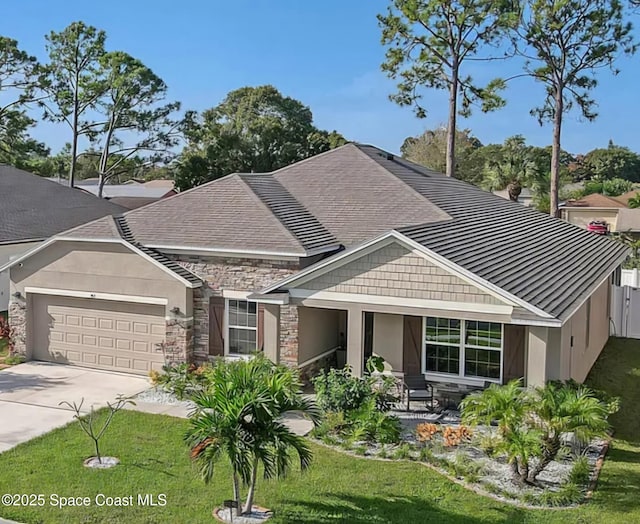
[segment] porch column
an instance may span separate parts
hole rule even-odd
[[[549,329],[545,327],[533,326],[529,326],[528,331],[528,345],[527,358],[526,381],[526,386],[535,386],[544,385],[547,377],[547,349],[549,334]]]
[[[264,342],[263,351],[265,356],[275,363],[279,363],[280,320],[280,306],[275,304],[264,304]]]
[[[354,375],[360,377],[363,373],[363,312],[361,306],[353,306],[348,309],[347,316],[347,354],[346,359],[347,363],[351,368]]]

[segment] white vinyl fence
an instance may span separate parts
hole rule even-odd
[[[625,285],[621,286],[612,286],[611,313],[611,334],[615,336],[640,339],[640,288]]]
[[[620,281],[621,286],[630,286],[636,288],[640,287],[640,270],[636,269],[622,269],[621,272],[621,283]]]

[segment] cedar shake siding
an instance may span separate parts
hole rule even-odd
[[[449,272],[413,253],[403,246],[396,244],[391,244],[300,285],[304,289],[380,296],[488,304],[502,304],[499,300]]]

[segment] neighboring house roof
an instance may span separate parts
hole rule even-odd
[[[103,185],[103,197],[107,198],[120,197],[130,197],[153,198],[158,199],[175,194],[173,188],[147,186],[144,184],[121,184],[117,185]],[[80,182],[75,187],[98,196],[99,189],[99,185],[86,185]]]
[[[158,198],[140,197],[112,197],[107,200],[130,210],[136,209],[147,205],[152,203],[158,201]]]
[[[616,222],[616,231],[621,232],[636,232],[640,231],[640,209],[631,209],[625,208],[618,211]]]
[[[146,187],[154,187],[161,188],[159,187],[170,189],[174,189],[175,185],[174,181],[169,179],[157,179],[149,181],[142,183]]]
[[[106,215],[121,214],[126,209],[108,201],[100,199],[81,191],[54,182],[42,177],[8,166],[0,165],[0,243],[6,243],[47,238],[68,229]]]
[[[523,187],[519,196],[518,201],[526,205],[530,204],[533,199],[533,193],[529,188]],[[493,194],[499,196],[504,199],[510,199],[508,190],[504,189],[502,190],[498,190],[492,191]]]
[[[630,199],[634,198],[640,194],[640,189],[636,189],[631,191],[630,191],[616,197],[612,197],[616,200],[622,203],[626,207],[628,207],[629,201]]]
[[[590,194],[576,200],[569,200],[565,202],[565,207],[586,207],[609,208],[625,208],[627,204],[622,202],[616,198],[594,193],[595,194]]]

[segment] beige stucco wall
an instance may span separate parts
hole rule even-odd
[[[298,363],[301,364],[310,359],[338,346],[339,342],[339,310],[309,308],[305,307],[298,307],[298,327],[299,335]]]
[[[616,225],[618,213],[618,209],[604,209],[590,208],[563,208],[561,211],[563,219],[570,223],[586,229],[589,222],[593,220],[603,220],[608,223],[611,231],[616,231]]]
[[[389,370],[403,371],[403,339],[404,317],[401,315],[374,313],[373,350],[373,354],[381,357],[387,362],[385,367]]]
[[[0,267],[4,265],[14,258],[26,252],[41,243],[39,242],[23,242],[25,243],[4,244],[0,245]],[[10,290],[10,282],[9,271],[0,272],[0,311],[7,310],[10,297],[9,288]]]
[[[584,380],[604,347],[609,337],[609,302],[610,284],[607,279],[590,297],[590,305],[586,303],[569,319],[563,328],[571,333],[565,337],[565,346],[562,350],[570,352],[570,377],[578,381]],[[570,339],[573,335],[573,348],[570,347]]]
[[[121,244],[60,241],[52,244],[36,255],[25,260],[20,268],[19,264],[10,268],[11,284],[11,293],[18,291],[25,294],[25,287],[32,287],[162,298],[168,299],[167,311],[177,305],[186,317],[192,314],[191,290],[171,275]]]
[[[607,279],[590,297],[590,307],[586,301],[565,323],[561,328],[528,327],[527,346],[527,384],[532,385],[540,385],[549,380],[567,380],[571,378],[580,382],[584,381],[609,338],[609,303],[610,283]]]
[[[503,304],[499,300],[449,272],[413,253],[403,246],[394,243],[383,247],[376,251],[319,276],[298,286],[308,290],[318,290],[341,293],[365,294],[392,297],[490,304]]]

